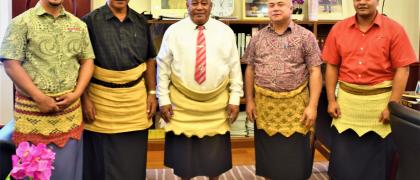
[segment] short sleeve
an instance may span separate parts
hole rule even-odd
[[[156,53],[153,42],[150,30],[150,27],[147,25],[146,24],[147,28],[147,39],[148,43],[147,41],[148,44],[147,49],[148,47],[147,53],[147,57],[148,59],[153,58],[157,57],[156,56]]]
[[[27,46],[27,36],[28,28],[26,24],[23,20],[23,18],[18,17],[17,19],[13,19],[11,23],[9,25],[7,29],[3,40],[1,45],[0,52],[0,61],[3,61],[8,59],[12,60],[16,60],[23,61],[25,58],[25,54]]]
[[[306,41],[303,45],[304,49],[304,53],[305,57],[304,57],[306,65],[309,67],[313,67],[318,66],[322,64],[321,56],[319,47],[315,37],[313,34],[314,33],[308,33],[307,36]]]
[[[395,34],[395,35],[392,39],[390,51],[392,66],[395,68],[406,66],[416,62],[417,58],[413,48],[409,40],[408,36],[402,27],[400,27]]]
[[[258,33],[251,38],[251,39],[247,48],[246,49],[244,54],[241,60],[241,63],[245,64],[254,65],[256,53],[256,44],[258,41]]]
[[[336,32],[338,28],[337,25],[339,24],[337,24],[333,26],[333,27],[330,31],[323,47],[322,55],[322,59],[327,63],[330,64],[337,65],[341,63],[341,57],[338,50],[337,43],[337,37]]]
[[[80,53],[78,57],[79,61],[81,59],[94,59],[95,57],[94,53],[90,39],[88,31],[86,25],[84,25],[82,29],[82,48]]]

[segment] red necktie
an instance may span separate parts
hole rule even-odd
[[[195,75],[195,79],[198,84],[202,84],[206,79],[206,48],[205,37],[203,33],[204,27],[205,26],[198,26],[197,29],[199,30],[197,38],[196,56]]]

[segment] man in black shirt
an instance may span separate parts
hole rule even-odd
[[[129,0],[107,0],[107,4],[95,10],[82,18],[87,24],[94,51],[96,56],[95,63],[95,71],[88,88],[83,97],[83,107],[86,123],[84,135],[84,179],[145,179],[148,128],[152,125],[151,119],[155,112],[157,104],[155,94],[155,69],[156,63],[154,58],[156,54],[152,44],[149,29],[144,17],[127,6]]]

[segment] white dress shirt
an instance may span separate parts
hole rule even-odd
[[[170,76],[172,72],[190,89],[198,91],[211,91],[217,87],[228,77],[230,81],[229,87],[230,95],[229,104],[239,105],[240,99],[243,95],[243,86],[242,75],[239,56],[237,50],[235,36],[230,27],[217,20],[210,18],[204,26],[204,33],[206,45],[206,79],[202,84],[198,84],[194,79],[196,59],[196,49],[198,30],[197,25],[188,17],[170,26],[165,33],[162,42],[160,50],[157,56],[157,95],[160,106],[171,104],[169,93]]]

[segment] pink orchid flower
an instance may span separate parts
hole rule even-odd
[[[55,153],[44,144],[41,143],[37,145],[31,145],[27,142],[21,142],[16,150],[16,155],[13,155],[12,158],[13,168],[10,175],[16,179],[23,179],[27,177],[34,180],[49,180],[51,176],[53,168],[53,163],[55,159]]]

